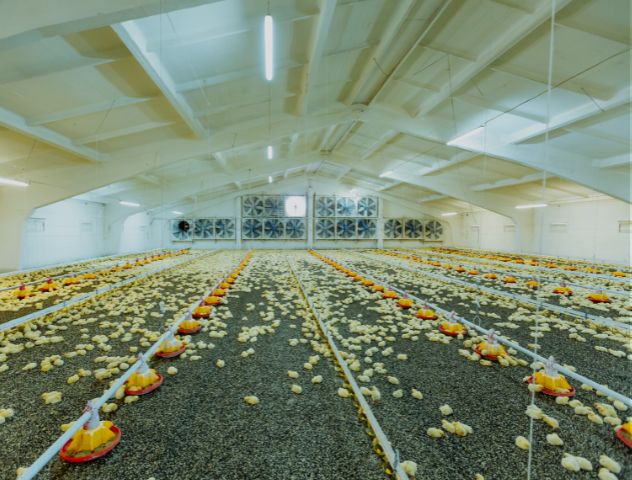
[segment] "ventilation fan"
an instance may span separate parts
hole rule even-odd
[[[372,239],[376,237],[376,232],[377,228],[376,221],[372,219],[357,219],[357,234],[358,238],[365,239]]]
[[[264,215],[267,217],[280,217],[284,216],[285,212],[285,201],[284,197],[267,196],[269,197],[265,197],[264,204]]]
[[[336,210],[337,216],[348,217],[356,215],[356,204],[353,198],[347,197],[338,197],[337,200]]]
[[[242,198],[242,211],[244,217],[258,217],[263,215],[264,209],[264,203],[262,198],[258,196],[246,196]]]
[[[282,220],[278,219],[265,219],[263,230],[265,238],[270,239],[278,239],[284,236],[284,225]]]
[[[216,237],[220,239],[235,239],[235,223],[233,219],[216,219],[214,225]]]
[[[171,221],[171,235],[173,240],[182,241],[186,241],[191,240],[192,233],[191,228],[191,224],[189,220],[179,219]]]
[[[346,239],[351,239],[356,236],[356,223],[354,219],[339,219],[336,224],[336,234],[337,238]]]
[[[420,220],[414,219],[409,219],[405,221],[404,228],[406,238],[414,239],[421,238],[423,234],[423,225]]]
[[[333,239],[335,236],[335,225],[334,220],[326,218],[318,218],[316,224],[316,238],[321,239]]]
[[[426,223],[425,228],[424,235],[426,239],[433,240],[439,240],[443,235],[443,227],[441,223],[435,220],[431,220]]]
[[[215,231],[214,230],[214,223],[212,219],[204,218],[194,220],[193,237],[199,239],[209,239],[214,238]]]
[[[328,196],[323,196],[321,197],[317,197],[316,204],[316,216],[321,217],[331,217],[335,216],[335,198]]]
[[[373,197],[363,197],[358,200],[357,207],[357,212],[358,216],[369,217],[376,217],[378,212],[378,205],[377,200]]]
[[[384,232],[385,238],[392,239],[397,239],[402,238],[403,234],[403,222],[398,219],[387,219],[384,224]]]
[[[300,239],[305,238],[306,226],[304,219],[293,218],[295,219],[287,219],[285,225],[285,233],[287,238],[292,239]]]
[[[262,221],[254,218],[244,219],[242,225],[242,238],[247,239],[261,239],[263,230],[263,225]]]

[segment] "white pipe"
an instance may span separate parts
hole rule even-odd
[[[323,333],[338,363],[343,370],[344,374],[352,389],[356,398],[360,404],[365,415],[388,460],[400,480],[409,480],[408,476],[404,471],[399,460],[399,456],[393,448],[374,415],[371,409],[346,362],[340,353],[334,341],[328,328],[322,320],[310,297],[308,296],[301,280],[297,274],[292,264],[288,259],[289,266],[292,273],[297,280],[300,289],[303,296],[307,302]]]
[[[588,378],[574,372],[558,364],[555,368],[565,375],[586,384],[603,393],[607,396],[620,401],[632,409],[632,399],[608,388]],[[444,315],[451,315],[452,313],[436,305],[394,287],[382,281],[368,275],[356,269],[350,269],[362,276],[386,287],[402,295],[404,294],[413,299],[421,304],[427,304],[433,309]],[[546,358],[517,344],[497,335],[496,337],[498,341],[539,361],[546,362]],[[479,332],[485,335],[489,334],[489,330],[479,326],[457,315],[453,315],[458,321]],[[344,266],[349,268],[341,262],[330,258],[323,256]]]
[[[145,363],[149,360],[158,349],[164,340],[173,335],[182,321],[189,318],[193,310],[198,306],[199,302],[195,301],[189,308],[169,329],[162,334],[159,338],[136,362],[103,393],[101,397],[92,401],[92,407],[97,410],[101,408],[131,376],[135,372]],[[63,446],[90,418],[90,412],[86,411],[79,417],[65,433],[61,436],[37,459],[27,469],[20,478],[20,480],[30,480],[60,451]],[[216,283],[214,287],[207,291],[202,298],[210,294],[221,282],[223,278]],[[248,255],[249,251],[240,262]]]
[[[167,265],[154,270],[149,271],[114,284],[108,285],[87,293],[78,297],[73,298],[49,307],[15,319],[4,323],[0,324],[0,333],[30,321],[79,303],[83,302],[88,299],[110,291],[154,274],[159,273],[167,269],[173,268],[193,260],[201,258],[202,257],[195,257],[193,258],[188,258],[174,264]],[[201,256],[209,255],[208,253]]]
[[[384,259],[371,257],[359,252],[355,252],[359,255],[372,260],[388,264],[402,269],[421,274],[440,281],[457,284],[468,288],[472,288],[489,294],[513,299],[513,300],[538,306],[551,311],[577,318],[581,320],[593,322],[604,327],[613,328],[617,329],[629,334],[632,330],[632,326],[624,323],[615,321],[607,318],[585,313],[537,300],[521,295],[514,294],[458,279],[416,269],[403,264],[390,261]]]

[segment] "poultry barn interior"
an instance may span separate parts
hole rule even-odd
[[[632,477],[631,98],[631,0],[113,0],[0,0],[0,478],[27,480],[330,480],[482,480],[623,479]]]

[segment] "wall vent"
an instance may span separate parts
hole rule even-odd
[[[626,220],[622,220],[618,222],[619,226],[618,229],[619,233],[632,233],[632,221]]]
[[[568,231],[568,223],[562,222],[558,222],[556,223],[550,223],[549,228],[550,232],[553,233],[567,233]]]

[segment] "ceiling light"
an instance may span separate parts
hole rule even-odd
[[[30,185],[28,183],[12,179],[4,178],[0,177],[0,185],[4,185],[22,187],[26,187]]]
[[[392,170],[388,170],[379,175],[380,178],[388,177],[392,175],[393,173],[393,171]]]
[[[265,77],[267,81],[271,81],[273,78],[273,21],[272,16],[268,14],[264,19],[264,34],[265,56]]]
[[[538,208],[542,208],[547,206],[547,204],[525,204],[523,205],[518,205],[514,208],[519,209],[525,209]]]
[[[268,183],[272,183],[273,181],[273,180],[272,176],[268,176]]]
[[[465,133],[450,140],[445,144],[448,146],[452,146],[457,145],[463,142],[463,140],[476,135],[483,132],[484,128],[481,126],[478,127]]]
[[[458,215],[458,213],[456,212],[448,212],[440,214],[442,215],[440,216],[444,217],[449,217]]]
[[[173,213],[172,214],[176,215],[180,216],[178,215],[183,215],[183,212],[182,212],[175,210],[171,212]]]
[[[135,207],[140,207],[140,204],[135,202],[127,201],[120,201],[119,204],[124,206]]]
[[[273,147],[272,145],[268,145],[267,148],[267,156],[268,160],[269,160],[273,159],[274,153]]]

